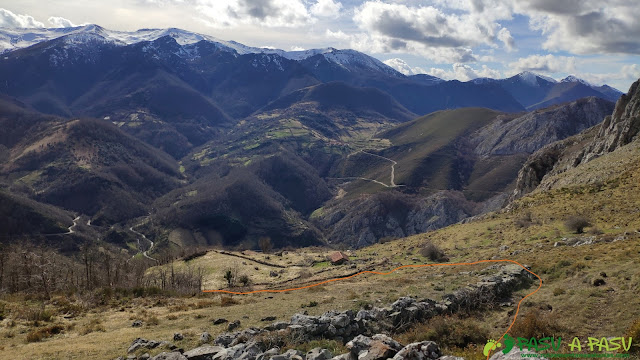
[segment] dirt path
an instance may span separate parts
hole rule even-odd
[[[397,162],[393,160],[377,154],[369,153],[361,150],[357,152],[349,155],[348,157],[358,153],[362,153],[368,155],[380,158],[385,160],[391,162],[390,185],[388,185],[380,181],[373,179],[361,177],[340,177],[330,178],[328,179],[347,180],[361,180],[373,182],[388,188],[402,187],[406,185],[397,185],[395,182],[395,166]]]
[[[157,260],[153,258],[148,255],[148,252],[152,250],[154,246],[154,242],[146,237],[145,235],[133,229],[136,227],[140,226],[144,224],[148,218],[145,219],[145,220],[140,223],[129,228],[130,231],[135,234],[138,235],[138,247],[141,248],[140,238],[141,238],[150,244],[150,248],[145,251],[142,251],[142,255],[148,259],[152,260],[157,262]]]

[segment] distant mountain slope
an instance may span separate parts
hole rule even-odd
[[[3,138],[0,146],[5,148],[5,158],[0,167],[0,175],[13,191],[28,195],[35,200],[52,204],[68,209],[93,216],[95,224],[107,224],[146,214],[150,200],[178,186],[179,180],[178,166],[170,156],[124,133],[108,121],[83,119],[69,120],[46,116],[8,104],[4,100],[0,105],[0,127],[14,129],[13,138]]]
[[[545,145],[558,140],[563,139],[580,132],[603,121],[606,115],[612,112],[615,104],[606,100],[594,97],[588,97],[566,104],[534,111],[513,119],[505,117],[503,121],[497,121],[490,125],[481,129],[472,136],[470,141],[475,145],[475,152],[481,156],[492,155],[509,155],[519,153],[532,153]]]
[[[111,31],[93,24],[69,29],[44,29],[0,30],[0,44],[5,52],[0,61],[0,75],[6,80],[0,91],[20,99],[42,112],[66,116],[110,117],[114,122],[127,123],[132,115],[138,114],[137,129],[124,128],[177,157],[185,154],[178,149],[188,149],[201,144],[222,126],[228,125],[230,118],[242,119],[274,100],[295,90],[320,83],[339,81],[358,87],[373,87],[389,94],[412,113],[426,114],[439,110],[466,107],[485,107],[508,112],[538,108],[587,96],[595,96],[615,100],[616,90],[605,86],[597,87],[569,79],[563,83],[531,73],[523,73],[508,79],[499,80],[485,79],[469,82],[447,81],[426,75],[405,76],[371,56],[353,50],[328,48],[296,51],[251,47],[179,29],[144,29],[133,32]]]
[[[352,154],[340,163],[338,178],[342,179],[342,199],[329,202],[312,214],[311,220],[326,233],[329,241],[359,247],[369,245],[378,239],[402,237],[443,227],[477,214],[501,208],[514,188],[520,170],[530,154],[557,139],[564,139],[600,122],[613,108],[613,104],[604,99],[589,98],[521,115],[501,113],[486,109],[470,108],[438,112],[401,124],[376,136],[386,140],[391,145],[381,150]],[[398,187],[391,187],[390,176],[392,167]]]
[[[495,79],[484,79],[476,83],[494,83],[498,84],[508,92],[524,107],[528,110],[533,110],[547,107],[553,105],[572,101],[586,97],[593,96],[615,102],[623,93],[608,86],[595,86],[585,81],[574,76],[570,76],[559,82],[554,79],[529,72],[523,72],[510,78],[497,80]]]
[[[585,164],[596,158],[615,151],[632,142],[637,141],[640,130],[640,80],[637,80],[630,88],[628,93],[621,96],[615,106],[612,115],[607,116],[603,122],[575,136],[545,146],[530,157],[519,172],[517,184],[513,197],[520,197],[538,188],[549,189],[557,185],[559,174],[575,168],[581,164]],[[589,176],[581,179],[573,178],[576,182],[599,182],[598,177]]]

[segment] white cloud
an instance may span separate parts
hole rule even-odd
[[[389,66],[401,73],[405,75],[426,74],[427,71],[420,67],[412,67],[403,60],[399,58],[392,58],[382,62]]]
[[[508,29],[501,26],[496,20],[500,18],[510,18],[511,14],[507,6],[496,10],[480,6],[477,10],[467,3],[457,2],[453,4],[461,10],[454,12],[430,6],[419,5],[411,6],[399,3],[386,3],[378,1],[367,1],[356,8],[353,19],[356,24],[369,38],[365,41],[360,40],[361,50],[373,52],[398,53],[411,53],[418,54],[438,63],[465,63],[477,61],[472,49],[479,46],[496,46],[496,41],[501,41],[509,52],[515,48],[515,42]]]
[[[65,18],[59,17],[55,17],[51,16],[53,17],[49,17],[48,21],[53,27],[60,28],[76,27],[77,25],[73,23],[69,20]]]
[[[34,19],[32,16],[28,15],[16,14],[10,11],[0,7],[0,27],[11,28],[42,28],[46,26],[44,24]]]
[[[341,2],[335,2],[332,0],[319,0],[309,8],[313,15],[324,17],[336,17],[340,15],[340,11],[343,6]]]
[[[234,27],[241,24],[253,24],[268,27],[299,27],[312,23],[313,19],[302,0],[229,0],[225,1],[215,0],[194,0],[197,10],[204,18],[202,19],[207,25],[218,28],[223,28]]]
[[[497,37],[504,45],[505,49],[509,52],[511,52],[515,50],[515,42],[510,32],[507,28],[503,28],[498,32]]]
[[[335,31],[335,32],[329,29],[328,28],[325,32],[325,37],[341,40],[348,40],[352,37],[348,35],[341,30]]]
[[[576,57],[555,56],[551,54],[546,55],[534,55],[524,58],[520,58],[516,61],[509,63],[509,67],[513,73],[518,73],[524,71],[530,71],[548,74],[559,73],[574,73],[576,69]]]
[[[502,75],[500,71],[492,69],[485,65],[483,65],[481,69],[476,69],[466,64],[454,63],[452,66],[452,70],[446,70],[439,68],[432,68],[426,73],[446,80],[454,80],[467,81],[482,77],[491,78],[502,78]]]

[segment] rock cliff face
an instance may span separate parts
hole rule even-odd
[[[605,153],[610,152],[633,141],[637,136],[640,131],[640,80],[637,80],[631,87],[628,93],[621,96],[617,103],[614,111],[612,115],[605,118],[593,143],[588,147],[580,160],[586,162]]]
[[[501,121],[497,121],[475,133],[470,142],[475,145],[475,152],[480,156],[495,155],[507,155],[523,153],[532,153],[546,145],[579,133],[588,128],[600,123],[609,114],[613,111],[615,105],[611,102],[594,97],[585,98],[560,106],[534,111],[513,119],[506,117]]]
[[[612,115],[607,116],[602,123],[584,131],[579,134],[557,142],[547,145],[530,156],[523,166],[518,175],[516,186],[511,198],[513,199],[521,197],[534,190],[544,183],[544,179],[576,167],[617,149],[632,142],[637,141],[640,130],[640,79],[631,86],[629,93],[624,95],[618,100]]]

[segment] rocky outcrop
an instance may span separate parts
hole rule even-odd
[[[495,271],[494,275],[486,276],[479,281],[451,294],[445,296],[443,301],[438,302],[429,299],[421,300],[409,297],[400,298],[388,307],[375,307],[358,311],[330,311],[318,316],[312,316],[302,313],[294,314],[289,322],[277,322],[262,328],[250,328],[239,331],[223,333],[214,339],[215,345],[206,344],[186,352],[176,351],[174,356],[164,352],[152,360],[170,359],[166,356],[172,356],[176,359],[210,360],[242,359],[303,360],[327,360],[331,354],[325,349],[315,349],[307,354],[292,350],[281,354],[279,349],[273,346],[281,339],[292,339],[303,343],[318,339],[335,340],[346,344],[349,353],[340,355],[332,359],[354,360],[411,359],[439,359],[442,355],[438,345],[432,342],[415,343],[404,346],[383,333],[403,330],[415,323],[424,321],[438,314],[448,314],[463,310],[479,308],[496,302],[509,296],[511,292],[529,284],[531,277],[526,270],[515,264],[493,265],[484,270]],[[129,349],[129,354],[142,349],[153,349],[165,343],[140,338],[135,340]]]
[[[495,155],[509,155],[525,153],[530,154],[547,145],[574,135],[602,122],[604,118],[614,110],[614,103],[594,97],[580,99],[567,104],[534,111],[517,118],[506,116],[481,129],[472,135],[470,141],[475,147],[475,153],[482,156]]]
[[[631,86],[629,93],[622,96],[616,104],[613,114],[606,117],[602,123],[564,140],[547,145],[530,156],[519,172],[515,189],[511,197],[512,200],[521,197],[537,188],[543,183],[545,178],[562,173],[579,165],[589,162],[598,157],[615,150],[636,140],[640,131],[640,79]]]
[[[364,195],[352,200],[347,200],[324,207],[322,213],[310,219],[314,224],[328,233],[327,237],[330,243],[343,243],[351,248],[360,248],[377,243],[380,239],[391,238],[401,238],[441,228],[458,222],[470,216],[475,214],[475,204],[467,200],[462,193],[453,191],[442,191],[432,195],[421,197],[390,191],[371,195]]]
[[[598,133],[594,141],[586,150],[582,156],[581,162],[586,162],[605,153],[614,151],[616,149],[629,143],[635,139],[640,131],[640,80],[637,80],[631,87],[628,93],[621,96],[617,103],[614,111],[612,115],[607,117],[601,125]]]

